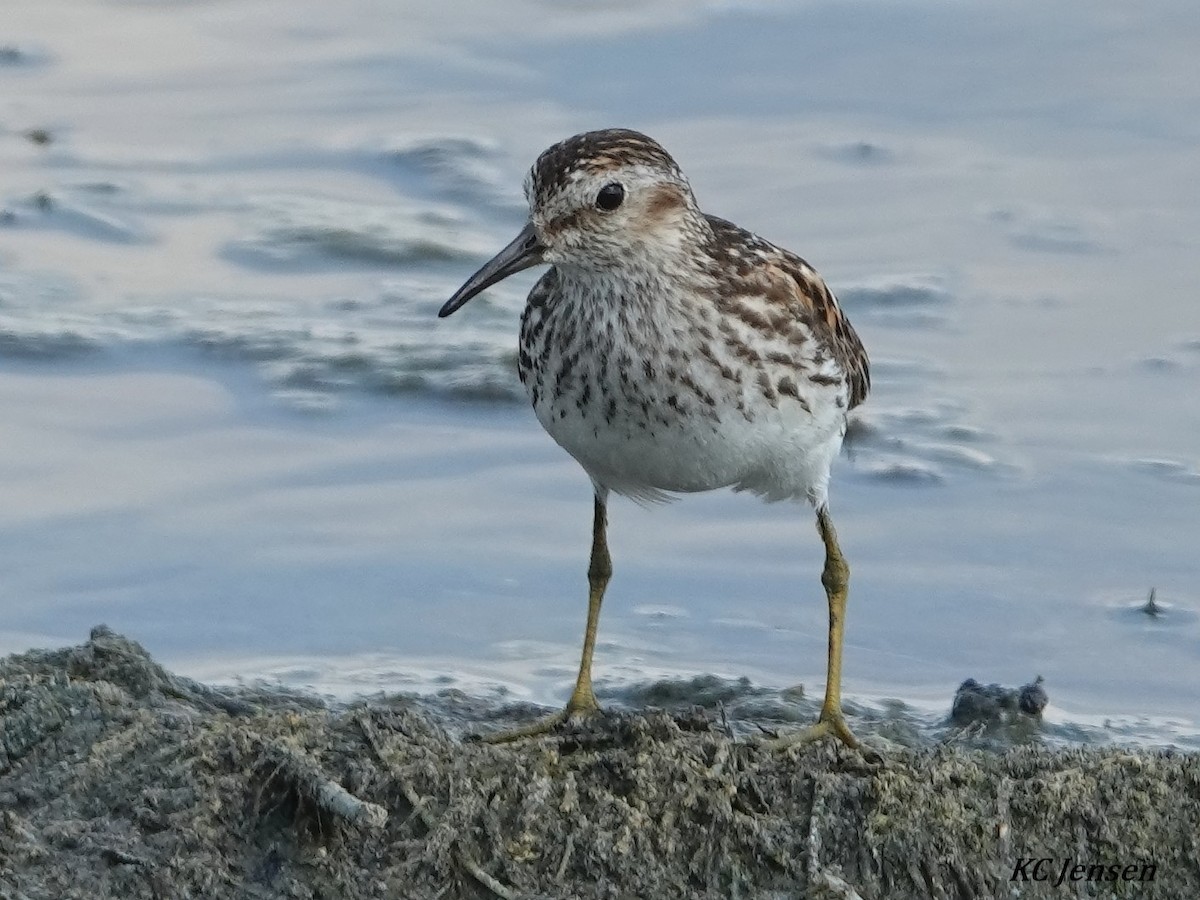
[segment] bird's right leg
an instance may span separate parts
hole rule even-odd
[[[500,743],[547,734],[568,721],[598,713],[600,709],[593,690],[591,672],[599,618],[604,593],[612,574],[612,566],[606,538],[607,524],[606,505],[607,491],[598,488],[595,495],[592,545],[588,574],[589,591],[588,614],[580,665],[574,690],[563,710],[528,725],[486,735],[482,739],[490,743]]]

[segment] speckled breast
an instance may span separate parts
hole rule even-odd
[[[773,498],[809,495],[840,444],[845,418],[845,383],[810,384],[807,396],[782,395],[777,386],[797,383],[794,368],[804,362],[776,353],[774,361],[759,353],[752,362],[717,329],[716,318],[700,306],[644,288],[634,299],[603,288],[586,294],[566,294],[553,269],[534,288],[522,319],[518,372],[541,424],[602,486],[641,499],[660,499],[664,493],[704,491],[733,485]]]

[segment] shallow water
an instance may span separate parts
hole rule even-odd
[[[461,280],[520,227],[522,171],[545,144],[580,129],[623,123],[658,136],[683,164],[704,206],[803,253],[837,290],[873,356],[874,390],[834,477],[834,512],[854,573],[846,664],[847,690],[862,701],[899,696],[918,708],[943,709],[963,677],[1014,684],[1045,676],[1053,721],[1177,741],[1200,721],[1200,565],[1200,314],[1196,308],[1200,190],[1194,177],[1200,90],[1190,72],[1200,24],[1182,4],[933,4],[449,4],[409,9],[357,0],[330,18],[316,2],[41,2],[7,8],[0,36],[0,500],[0,651],[77,640],[98,620],[140,639],[169,664],[212,679],[271,677],[335,692],[456,687],[481,695],[555,703],[569,686],[582,627],[588,483],[525,409],[514,373],[515,319],[532,275],[507,281],[446,322],[433,313]],[[825,647],[818,544],[806,509],[718,493],[648,510],[617,500],[610,529],[616,568],[602,624],[597,670],[611,688],[703,672],[819,692]],[[1138,612],[1153,586],[1164,615]]]

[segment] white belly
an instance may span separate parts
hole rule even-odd
[[[682,411],[666,399],[680,391],[647,390],[648,411],[641,403],[618,402],[610,419],[605,403],[580,404],[544,395],[534,409],[545,430],[580,463],[598,486],[641,500],[663,500],[668,494],[698,492],[728,487],[750,491],[769,500],[808,499],[818,505],[825,503],[830,467],[839,450],[845,430],[845,413],[836,403],[836,389],[826,387],[807,396],[808,411],[792,398],[780,397],[772,406],[752,389],[715,394],[721,386],[713,384],[716,407],[679,400]],[[702,371],[692,368],[692,376],[703,385]]]

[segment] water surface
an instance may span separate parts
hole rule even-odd
[[[982,3],[440,4],[433,8],[354,0],[333,16],[312,0],[177,3],[44,0],[7,9],[0,37],[0,484],[0,650],[79,640],[99,620],[140,639],[168,663],[209,678],[272,677],[337,692],[448,687],[556,703],[569,687],[582,625],[590,507],[587,481],[526,410],[514,372],[516,317],[533,274],[500,285],[447,322],[433,316],[450,291],[522,224],[521,174],[544,145],[581,129],[623,124],[654,134],[677,156],[705,207],[800,252],[827,276],[869,346],[875,387],[833,481],[834,514],[854,571],[845,675],[850,694],[943,708],[963,677],[1017,684],[1044,675],[1058,722],[1134,721],[1166,741],[1195,728],[1200,659],[1196,547],[1200,545],[1200,345],[1197,154],[1200,90],[1191,73],[1200,24],[1181,3]],[[597,672],[612,686],[706,673],[819,692],[825,654],[819,547],[807,509],[718,493],[648,510],[616,500],[610,529],[616,569],[603,619]],[[1164,615],[1137,611],[1153,586]]]

